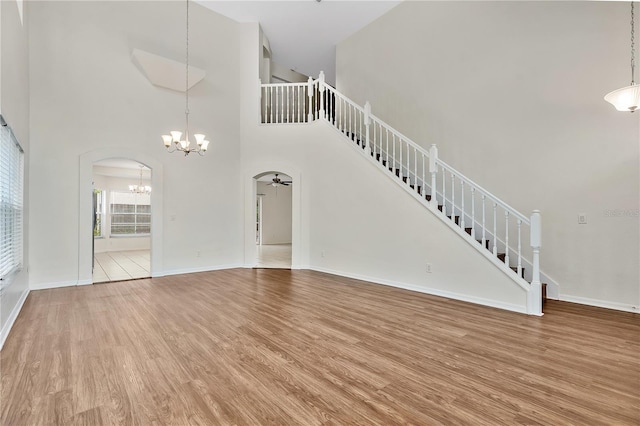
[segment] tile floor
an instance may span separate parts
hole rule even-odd
[[[93,278],[93,283],[125,280],[150,277],[150,250],[136,250],[134,251],[126,251],[112,252],[96,253],[94,257],[95,261],[94,267]]]
[[[291,269],[291,255],[292,253],[291,244],[274,244],[266,245],[257,245],[258,257],[256,267],[259,268],[280,268]]]

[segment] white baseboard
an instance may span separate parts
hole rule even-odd
[[[310,267],[309,269],[320,272],[356,279],[369,282],[403,289],[462,301],[501,309],[520,313],[527,314],[527,305],[521,306],[483,298],[455,293],[433,288],[423,287],[410,284],[355,274],[318,267]]]
[[[167,270],[163,271],[163,276],[180,275],[193,273],[214,271],[227,269],[242,268],[247,266],[239,263],[237,264],[221,265],[201,267]]]
[[[595,299],[581,297],[563,294],[559,294],[559,300],[574,303],[615,310],[634,313],[640,313],[640,307],[629,304],[626,304],[615,302],[606,301]]]
[[[10,314],[6,323],[0,332],[0,350],[2,350],[4,344],[8,336],[10,331],[18,316],[25,302],[30,291],[30,289],[25,289],[21,295],[16,305]]]
[[[50,283],[44,283],[30,284],[29,287],[31,291],[38,290],[52,289],[66,287],[75,286],[79,285],[79,281],[74,280],[72,281],[66,281]],[[88,283],[91,284],[91,282]]]

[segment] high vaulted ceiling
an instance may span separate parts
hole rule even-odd
[[[298,72],[316,78],[321,70],[325,72],[326,80],[335,85],[335,46],[343,40],[396,6],[401,1],[388,1],[354,0],[350,1],[332,0],[323,0],[319,2],[315,0],[261,1],[232,1],[198,0],[198,3],[239,22],[259,22],[270,43],[273,61]]]

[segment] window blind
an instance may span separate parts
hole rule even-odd
[[[0,126],[0,279],[0,288],[8,285],[12,274],[20,269],[23,263],[23,193],[24,171],[24,153],[9,126]]]

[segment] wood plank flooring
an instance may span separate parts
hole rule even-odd
[[[0,355],[0,425],[258,425],[417,424],[640,425],[640,316],[550,300],[541,319],[315,272],[260,269],[238,269],[224,271],[31,292]]]

